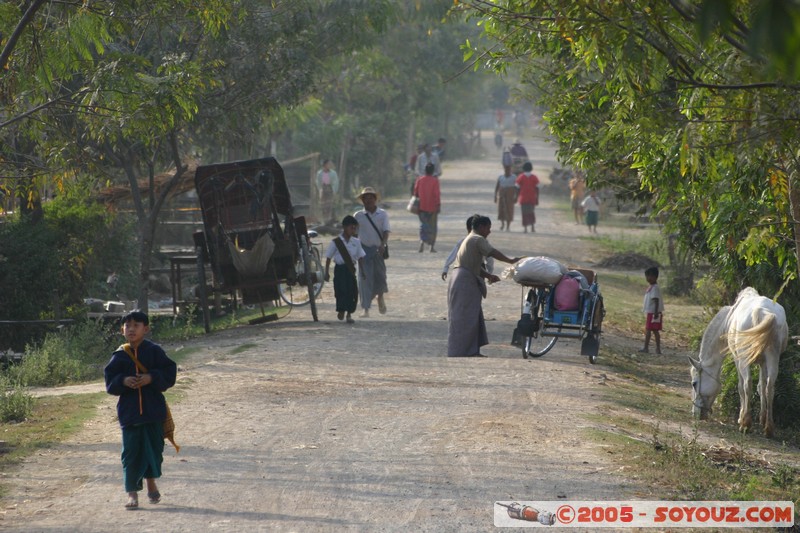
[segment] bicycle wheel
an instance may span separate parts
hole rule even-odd
[[[307,286],[301,282],[296,283],[298,284],[291,285],[284,283],[280,283],[278,287],[281,299],[289,305],[298,306],[306,305],[310,303],[310,299]],[[324,284],[324,274],[321,263],[314,255],[311,255],[311,273],[316,272],[316,277],[317,281],[313,283],[313,293],[315,298],[318,297]],[[302,261],[299,261],[295,268],[298,273],[298,277],[305,280],[304,274],[305,268]]]
[[[526,338],[523,344],[523,357],[526,358],[529,356],[534,358],[541,357],[553,348],[557,341],[558,337],[554,336],[545,337],[541,335],[541,330],[537,330],[533,336]]]
[[[542,289],[538,289],[531,294],[531,308],[532,318],[534,322],[533,334],[525,338],[522,345],[523,357],[540,357],[550,351],[557,341],[557,336],[548,337],[542,336],[543,328],[543,321],[545,302],[549,295],[549,291]]]

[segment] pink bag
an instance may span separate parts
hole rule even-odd
[[[563,311],[572,311],[579,310],[580,304],[580,282],[576,279],[565,274],[556,286],[554,299],[556,310]]]

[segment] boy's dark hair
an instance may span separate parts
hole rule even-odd
[[[342,226],[344,227],[349,226],[359,226],[358,222],[355,218],[355,217],[351,215],[348,215],[343,218],[342,222]]]
[[[435,169],[435,165],[432,163],[427,163],[424,170],[425,170],[425,173],[431,175],[433,174]]]
[[[127,313],[121,319],[121,324],[125,324],[129,321],[132,321],[142,323],[147,326],[149,325],[149,318],[147,314],[142,311],[137,309]]]
[[[473,230],[479,227],[487,226],[491,226],[491,220],[488,216],[474,215],[472,223],[472,228]]]
[[[472,230],[473,226],[473,222],[475,218],[482,216],[478,214],[472,214],[466,221],[466,228],[469,233]]]
[[[654,266],[650,267],[645,270],[645,276],[652,276],[656,278],[657,279],[659,275],[659,271],[658,267]]]
[[[527,172],[532,171],[532,163],[528,161],[523,164],[522,169]]]

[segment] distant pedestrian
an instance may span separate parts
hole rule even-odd
[[[429,162],[434,164],[434,170],[433,175],[439,177],[442,172],[440,159],[436,153],[434,153],[430,144],[426,143],[424,146],[423,152],[418,156],[416,163],[416,171],[417,177],[421,176],[425,174],[425,168]]]
[[[501,223],[500,230],[510,231],[510,223],[513,221],[514,215],[515,204],[517,200],[518,188],[516,181],[516,176],[512,171],[511,167],[507,165],[504,168],[504,173],[497,178],[494,194],[494,201],[498,207],[498,218]]]
[[[522,167],[525,162],[529,161],[529,157],[526,149],[521,143],[520,139],[516,139],[509,150],[511,157],[512,172],[517,175],[523,171]]]
[[[322,168],[317,172],[316,181],[320,204],[320,209],[324,223],[330,223],[334,222],[333,205],[334,201],[339,189],[339,181],[338,174],[332,168],[332,161],[329,159],[325,159]]]
[[[535,209],[539,202],[539,179],[532,171],[532,165],[530,161],[523,163],[523,172],[516,179],[516,183],[519,190],[518,199],[521,207],[522,223],[525,234],[528,230],[527,227],[530,226],[532,234],[535,230],[535,224],[536,222]]]
[[[364,261],[365,254],[360,241],[355,235],[358,233],[359,225],[355,217],[348,215],[342,219],[342,233],[330,242],[326,251],[325,281],[330,281],[330,264],[332,260],[335,264],[333,281],[336,304],[337,317],[340,321],[346,318],[347,323],[355,323],[352,314],[356,311],[359,293],[357,277],[359,271],[363,280],[365,278]]]
[[[444,137],[440,137],[437,142],[437,143],[432,149],[432,153],[436,154],[440,162],[445,160],[446,145],[447,141]]]
[[[417,160],[420,154],[424,153],[424,144],[418,144],[415,152],[410,155],[408,163],[404,167],[404,175],[403,179],[405,184],[409,175],[412,177],[411,184],[411,194],[413,194],[413,190],[415,182],[417,176],[416,171],[416,166]]]
[[[601,201],[597,196],[597,191],[592,190],[589,195],[582,201],[581,205],[582,209],[585,214],[585,220],[588,230],[592,233],[597,234],[597,225],[599,220],[601,209]]]
[[[648,353],[651,336],[655,339],[656,354],[661,354],[660,333],[663,327],[663,318],[664,304],[658,284],[659,271],[657,267],[651,267],[645,270],[645,277],[649,285],[645,293],[643,305],[643,311],[646,317],[644,347],[639,351],[643,353]]]
[[[437,236],[438,216],[441,210],[440,182],[433,174],[435,168],[433,163],[428,163],[425,169],[425,175],[418,178],[415,184],[413,195],[419,197],[419,210],[418,217],[420,221],[420,228],[419,233],[420,241],[419,252],[422,253],[426,244],[430,245],[430,252],[435,253],[435,244]]]
[[[144,489],[143,480],[146,484],[149,502],[155,504],[160,501],[161,495],[156,484],[156,479],[161,477],[165,434],[164,423],[168,418],[168,411],[163,392],[176,384],[177,364],[169,358],[160,346],[144,338],[150,331],[148,314],[137,310],[122,317],[122,333],[127,342],[116,350],[104,370],[105,385],[108,393],[119,397],[117,404],[117,416],[122,432],[122,452],[123,480],[128,499],[124,507],[130,511],[139,507],[138,492]]]
[[[585,195],[585,181],[582,175],[578,173],[575,173],[569,183],[571,206],[573,211],[576,224],[582,224],[583,220],[583,213],[581,203]]]

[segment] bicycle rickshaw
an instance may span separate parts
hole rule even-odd
[[[213,164],[198,167],[195,174],[195,185],[202,213],[204,230],[195,234],[195,243],[198,253],[198,273],[200,277],[200,298],[208,331],[208,310],[204,263],[210,262],[219,293],[240,293],[244,305],[260,304],[263,316],[250,323],[274,320],[277,316],[264,314],[263,302],[276,302],[281,298],[291,304],[296,300],[298,305],[309,303],[314,322],[318,320],[316,302],[323,280],[322,266],[316,254],[312,253],[305,217],[295,215],[283,169],[274,157],[260,159]]]
[[[595,364],[598,356],[602,322],[605,312],[602,295],[600,293],[596,272],[590,270],[575,269],[570,272],[578,272],[583,277],[577,309],[562,310],[556,309],[555,292],[557,284],[521,281],[523,295],[522,304],[522,315],[514,332],[512,344],[522,347],[523,358],[541,357],[553,348],[559,338],[564,338],[581,340],[581,355],[588,356],[590,363]]]

